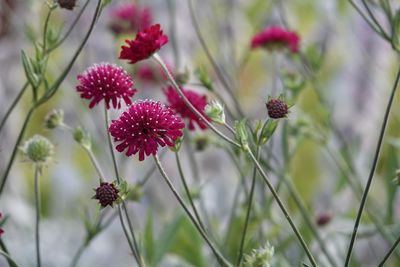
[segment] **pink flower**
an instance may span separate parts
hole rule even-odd
[[[123,68],[107,63],[102,63],[100,64],[96,64],[88,69],[81,75],[77,77],[80,83],[76,88],[81,95],[81,98],[92,100],[91,101],[88,108],[92,108],[97,104],[104,99],[107,109],[110,107],[109,102],[112,101],[113,108],[120,108],[121,106],[120,100],[123,99],[127,105],[132,103],[130,98],[138,91],[133,88],[133,82],[131,78]]]
[[[296,32],[292,32],[278,26],[272,26],[267,28],[261,32],[257,33],[253,38],[251,42],[251,48],[254,49],[259,47],[263,47],[269,50],[284,48],[288,48],[292,53],[297,53],[299,49],[299,37]]]
[[[175,90],[170,85],[164,92],[167,98],[168,104],[174,111],[182,116],[182,118],[189,118],[189,130],[195,130],[194,123],[196,123],[203,130],[207,128],[206,124],[186,105]],[[183,93],[187,97],[189,101],[203,116],[207,118],[207,117],[204,113],[204,109],[207,103],[206,95],[201,95],[193,91],[189,90],[182,89]]]
[[[151,13],[149,8],[147,7],[142,8],[138,6],[133,3],[126,3],[117,6],[112,10],[111,17],[112,19],[110,25],[111,30],[116,34],[137,32],[139,30],[148,28],[151,24],[152,19],[151,18]]]
[[[159,146],[163,147],[167,145],[171,147],[175,145],[173,142],[183,135],[182,130],[185,126],[181,118],[175,115],[172,110],[166,107],[157,101],[147,100],[143,100],[132,104],[117,120],[113,120],[109,128],[110,134],[114,137],[114,141],[119,143],[116,147],[117,151],[122,152],[127,149],[126,156],[130,156],[139,152],[139,160],[143,161],[145,156],[156,155]]]
[[[160,28],[160,24],[156,24],[142,31],[138,32],[134,40],[126,40],[127,46],[123,46],[119,58],[122,59],[130,60],[129,64],[133,64],[137,62],[148,58],[157,51],[164,45],[168,42],[168,37],[162,33],[164,32]]]

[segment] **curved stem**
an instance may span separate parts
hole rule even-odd
[[[400,242],[400,236],[392,246],[383,259],[379,264],[378,267],[382,267],[389,258],[391,254],[392,254],[395,249]]]
[[[197,20],[195,15],[194,10],[193,4],[191,0],[188,0],[189,9],[190,13],[190,16],[198,38],[207,58],[210,62],[216,74],[229,95],[233,101],[234,104],[236,109],[240,116],[240,117],[244,117],[244,113],[241,108],[237,100],[232,91],[232,90],[220,68],[213,58],[201,33],[201,31]]]
[[[122,182],[119,174],[118,167],[115,154],[113,147],[112,140],[110,134],[108,130],[109,124],[109,120],[108,111],[105,105],[104,104],[105,116],[105,125],[108,144],[111,155],[114,168],[115,175],[118,182],[118,183]],[[136,253],[139,266],[143,266],[145,265],[143,259],[140,254],[139,247],[137,243],[136,239],[131,220],[130,219],[127,209],[125,201],[122,201],[122,206],[127,222],[130,233],[131,234]],[[121,219],[121,223],[123,223],[122,220],[122,216]]]
[[[34,107],[29,110],[22,127],[19,134],[15,145],[8,163],[6,169],[6,171],[4,172],[0,187],[0,197],[4,189],[10,171],[16,155],[18,150],[18,147],[24,135],[28,124],[35,110],[35,108]]]
[[[177,165],[182,183],[184,187],[185,192],[189,200],[189,202],[191,206],[198,223],[203,230],[206,231],[206,230],[195,205],[188,186],[186,180],[185,175],[184,175],[180,159],[179,154],[180,153],[176,152],[175,153]]]
[[[3,252],[7,254],[6,260],[7,260],[9,266],[12,267],[18,267],[15,263],[11,258],[9,254],[9,252],[6,246],[0,236],[0,248]]]
[[[365,0],[362,0],[363,5],[367,11],[370,17],[375,24],[378,28],[379,29],[383,36],[386,40],[390,41],[392,39],[389,36],[382,27],[379,22],[376,18],[369,6]]]
[[[15,262],[10,256],[9,254],[1,250],[0,251],[0,255],[2,255],[10,264],[10,266],[14,267],[18,267],[18,266]]]
[[[241,239],[239,253],[237,261],[237,266],[240,266],[241,264],[243,253],[245,240],[247,232],[250,215],[251,209],[253,202],[255,188],[257,173],[257,168],[255,167],[254,166],[253,170],[250,194],[247,201],[248,201],[247,211],[246,214],[244,227],[242,233],[242,237]],[[257,160],[259,159],[260,153],[259,148],[257,148]]]
[[[68,37],[76,25],[90,1],[91,0],[87,0],[83,6],[73,22],[70,27],[67,31],[65,35],[54,45],[46,50],[46,53],[50,53],[51,52],[55,49],[59,47]]]
[[[300,242],[308,257],[312,266],[317,267],[316,262],[310,251],[301,234],[295,225],[288,212],[286,208],[280,199],[280,198],[269,180],[267,175],[262,168],[254,155],[251,151],[252,150],[248,150],[248,153],[251,158],[255,164],[258,170],[262,177],[272,194],[284,215],[287,220],[289,223],[296,236]]]
[[[242,147],[241,146],[221,132],[204,117],[191,103],[184,94],[183,92],[176,82],[172,75],[169,71],[162,59],[160,58],[158,54],[154,53],[152,57],[160,65],[167,76],[169,81],[172,83],[173,87],[190,110],[194,112],[205,124],[218,135],[225,140],[235,146],[240,147]]]
[[[25,92],[29,85],[29,84],[27,81],[23,86],[22,88],[14,100],[11,105],[6,112],[0,124],[0,132],[1,132],[4,126],[10,115],[16,106],[17,104],[20,100],[22,96]]]
[[[40,197],[39,180],[41,169],[40,171],[40,166],[35,166],[34,183],[35,203],[36,212],[35,231],[35,237],[36,257],[37,267],[41,267],[40,243]]]
[[[348,250],[345,263],[345,267],[349,266],[352,251],[360,222],[369,191],[374,175],[378,161],[383,140],[385,132],[391,109],[400,78],[400,68],[399,68],[395,82],[387,105],[378,140],[371,169],[369,175],[366,186],[364,190],[355,223]]]
[[[82,146],[82,147],[87,153],[97,173],[98,173],[100,182],[105,182],[106,180],[104,173],[103,173],[97,160],[91,149],[87,149],[86,147]]]
[[[70,266],[72,267],[76,267],[78,262],[82,255],[82,254],[87,246],[84,242],[78,249],[76,253],[73,258],[73,260]]]
[[[162,166],[160,161],[159,160],[157,155],[156,155],[154,156],[153,156],[156,164],[162,176],[174,195],[194,225],[197,230],[209,246],[221,265],[229,267],[232,267],[232,265],[229,261],[225,259],[221,253],[216,249],[214,245],[208,237],[206,233],[204,232],[199,224],[186,206],[182,198],[170,180],[168,176]]]

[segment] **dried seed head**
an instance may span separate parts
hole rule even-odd
[[[36,135],[26,141],[22,148],[22,150],[25,156],[32,162],[36,164],[45,164],[49,162],[53,153],[54,146],[53,145],[48,139],[44,137],[39,135]]]

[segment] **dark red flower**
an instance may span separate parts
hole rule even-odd
[[[151,13],[149,8],[145,7],[141,8],[133,3],[126,3],[119,5],[112,10],[111,15],[111,20],[110,27],[112,31],[116,34],[129,33],[136,32],[140,30],[148,28],[151,24],[152,19],[151,18]]]
[[[129,64],[133,64],[137,62],[148,58],[157,51],[164,45],[168,42],[168,37],[162,33],[164,32],[160,28],[160,24],[155,24],[144,30],[137,33],[135,40],[126,40],[127,46],[123,46],[119,58],[122,59],[130,60]]]
[[[156,155],[159,146],[163,147],[166,145],[173,147],[173,142],[183,135],[182,130],[185,126],[181,118],[175,115],[170,108],[166,107],[157,101],[147,100],[143,100],[132,104],[117,120],[113,120],[109,128],[110,133],[114,138],[114,142],[120,143],[115,147],[120,153],[127,149],[126,156],[130,156],[139,152],[139,160],[143,161],[145,156]]]
[[[94,199],[97,199],[102,207],[106,207],[108,205],[113,206],[114,202],[119,198],[119,194],[118,196],[119,191],[115,186],[113,183],[103,182],[95,189],[96,195],[95,193]]]
[[[253,38],[251,42],[251,48],[263,47],[269,50],[279,49],[287,47],[292,53],[297,53],[299,48],[299,37],[296,32],[292,32],[278,26],[272,26],[267,28],[261,32],[257,33]]]
[[[283,101],[279,99],[270,99],[267,103],[266,105],[269,117],[273,119],[277,119],[284,118],[286,117],[289,111],[288,105]]]
[[[167,98],[168,104],[174,111],[182,116],[182,118],[189,118],[189,123],[188,127],[190,131],[195,129],[194,124],[195,123],[202,129],[206,129],[207,125],[187,106],[177,93],[171,85],[164,92]],[[205,106],[207,105],[207,100],[206,95],[201,95],[193,91],[189,90],[182,89],[184,94],[189,101],[206,119],[208,117],[204,113]]]
[[[76,88],[81,95],[81,98],[87,99],[91,99],[89,106],[89,108],[93,108],[99,102],[104,99],[107,109],[110,107],[109,102],[111,101],[114,108],[120,108],[121,106],[120,100],[123,99],[127,105],[131,104],[132,102],[130,98],[135,94],[137,90],[133,88],[133,82],[131,78],[123,68],[107,63],[98,64],[96,64],[88,69],[81,75],[77,77],[80,83]]]
[[[331,221],[333,217],[332,213],[328,212],[326,213],[320,214],[316,219],[316,224],[321,227],[327,225],[330,221],[331,223]]]

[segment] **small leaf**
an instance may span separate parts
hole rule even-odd
[[[270,119],[266,121],[266,122],[261,133],[260,134],[260,144],[265,144],[270,138],[276,129],[278,124],[279,120],[272,120]]]
[[[392,44],[393,48],[397,51],[400,51],[400,8],[396,13],[393,19],[392,38]]]
[[[38,75],[35,75],[33,67],[31,60],[27,57],[24,51],[21,51],[22,62],[26,77],[27,77],[28,81],[32,87],[33,91],[33,95],[35,100],[37,99],[37,88],[39,84],[39,80],[37,76]]]
[[[235,135],[236,139],[241,145],[243,149],[248,149],[248,134],[246,126],[246,119],[242,119],[241,121],[235,121],[235,126],[234,124],[235,131]]]

